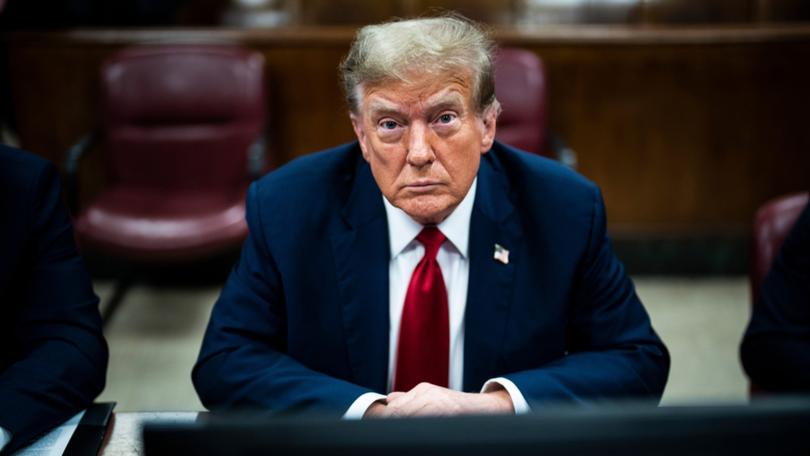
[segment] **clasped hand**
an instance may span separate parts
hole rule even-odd
[[[424,416],[444,416],[470,414],[509,414],[514,413],[514,408],[509,394],[501,387],[485,393],[468,393],[456,391],[428,383],[421,383],[407,392],[391,392],[384,401],[378,401],[371,405],[365,413],[364,418],[378,418]]]

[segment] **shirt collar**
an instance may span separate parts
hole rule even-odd
[[[437,226],[464,258],[468,257],[469,230],[477,183],[477,176],[464,198],[448,217]],[[383,196],[387,218],[391,253],[391,258],[395,258],[408,246],[423,229],[423,225],[417,222],[400,209],[394,206]]]

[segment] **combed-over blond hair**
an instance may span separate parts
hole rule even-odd
[[[380,24],[365,26],[359,30],[347,56],[340,66],[340,71],[347,102],[351,111],[358,115],[360,101],[358,88],[362,85],[374,85],[392,81],[407,82],[415,76],[469,71],[472,78],[473,103],[480,114],[490,107],[497,107],[498,103],[495,97],[493,67],[494,44],[480,26],[458,15],[394,21]]]

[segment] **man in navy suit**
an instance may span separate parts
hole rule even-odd
[[[659,401],[668,375],[669,357],[608,242],[604,207],[598,187],[577,174],[551,161],[494,142],[499,105],[494,93],[491,42],[476,26],[456,16],[395,22],[362,28],[341,68],[352,122],[358,141],[296,160],[251,185],[247,199],[248,241],[214,309],[192,377],[204,405],[215,411],[239,408],[317,411],[347,418],[482,413],[521,413],[558,401],[581,402],[630,397]]]
[[[61,201],[58,173],[46,160],[0,144],[0,448],[10,452],[39,434],[61,423],[89,405],[104,387],[108,354],[102,331],[97,298],[75,245],[70,218]]]

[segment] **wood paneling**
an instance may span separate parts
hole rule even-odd
[[[566,139],[579,155],[579,170],[602,187],[613,233],[665,235],[669,234],[745,232],[756,207],[773,196],[810,187],[810,132],[807,107],[810,91],[810,26],[707,29],[583,28],[499,29],[495,37],[505,45],[527,47],[544,58],[549,74],[551,128]],[[45,33],[16,33],[5,38],[17,128],[23,145],[60,163],[68,146],[95,124],[97,66],[106,56],[123,46],[141,42],[231,42],[259,50],[266,56],[271,120],[267,128],[276,164],[353,138],[337,76],[337,66],[353,38],[353,28],[298,28],[248,31],[222,29],[180,30],[81,30]],[[102,185],[100,153],[87,159],[84,186],[91,193]]]
[[[587,52],[533,47],[550,62],[550,87],[566,87],[565,92],[551,91],[551,127],[568,140],[580,157],[580,171],[603,186],[613,225],[664,231],[691,228],[721,229],[748,223],[757,201],[784,191],[810,185],[810,136],[806,131],[806,103],[810,98],[810,89],[801,81],[810,79],[810,67],[796,73],[789,63],[792,59],[810,59],[808,47],[784,47],[781,52],[770,52],[767,47],[752,45],[740,50],[725,44],[706,48],[685,48],[681,46],[633,47],[613,47]]]

